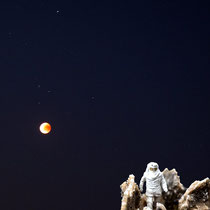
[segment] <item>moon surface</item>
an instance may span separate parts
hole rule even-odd
[[[51,130],[51,125],[49,123],[45,122],[41,124],[40,127],[40,132],[43,134],[48,134]]]

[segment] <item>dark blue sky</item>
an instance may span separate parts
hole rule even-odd
[[[120,184],[133,172],[138,183],[149,161],[157,161],[161,170],[176,168],[183,184],[187,186],[194,181],[209,176],[210,168],[209,162],[210,146],[210,79],[209,46],[210,28],[209,1],[168,1],[164,0],[142,1],[91,1],[38,0],[34,1],[18,0],[0,2],[0,38],[1,104],[0,177],[0,208],[6,210],[95,210],[120,209]],[[46,136],[40,135],[39,126],[44,120],[52,124],[52,132]]]

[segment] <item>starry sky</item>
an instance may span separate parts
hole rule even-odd
[[[209,159],[210,149],[210,79],[209,46],[210,28],[209,1],[172,1],[162,0],[114,1],[26,0],[10,0],[0,2],[0,85],[1,95],[0,182],[0,208],[6,210],[115,210],[120,208],[120,185],[132,172],[136,177],[136,182],[139,182],[148,162],[153,161],[158,162],[161,170],[176,168],[183,184],[187,187],[195,180],[200,180],[208,176],[210,171]],[[44,121],[51,123],[52,131],[47,135],[42,135],[39,131],[39,126]]]

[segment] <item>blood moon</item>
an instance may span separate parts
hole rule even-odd
[[[48,134],[51,130],[51,125],[47,122],[45,122],[41,124],[39,128],[41,133],[44,134]]]

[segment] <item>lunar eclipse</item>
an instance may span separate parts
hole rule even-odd
[[[45,122],[41,124],[40,127],[40,132],[43,134],[48,134],[51,130],[51,125],[49,123]]]

